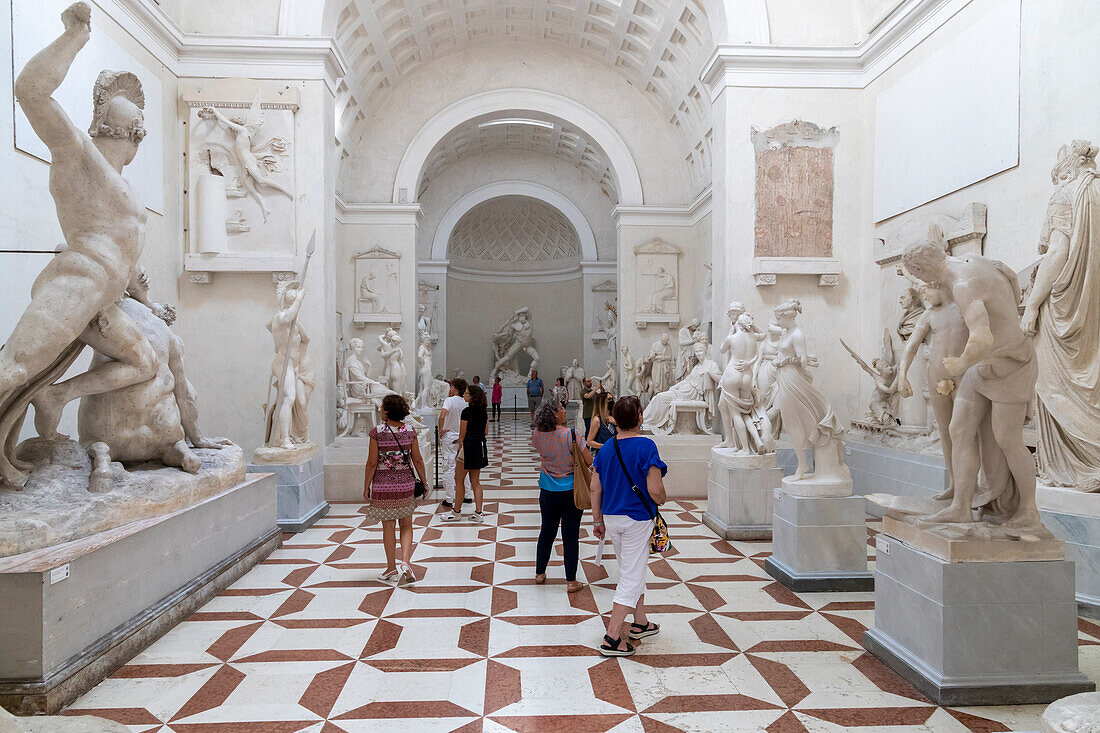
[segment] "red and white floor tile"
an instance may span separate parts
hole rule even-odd
[[[546,585],[533,584],[534,546],[538,531],[537,463],[523,422],[492,425],[485,524],[440,522],[438,505],[426,505],[416,516],[414,565],[419,581],[399,587],[376,579],[384,565],[379,526],[365,526],[358,504],[336,504],[326,518],[304,533],[286,536],[282,548],[78,701],[67,712],[102,715],[147,733],[347,733],[397,731],[570,731],[770,731],[981,731],[1038,730],[1042,706],[938,708],[860,647],[859,637],[873,621],[873,593],[794,594],[763,572],[768,542],[720,542],[700,523],[703,501],[672,501],[665,509],[676,553],[652,561],[647,600],[663,632],[639,643],[639,653],[629,659],[604,659],[595,653],[618,574],[613,557],[594,565],[595,540],[584,527],[581,565],[589,586],[575,595],[565,594],[559,548]],[[1094,679],[1100,679],[1100,625],[1080,620],[1081,668]]]

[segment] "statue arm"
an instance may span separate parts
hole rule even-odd
[[[35,132],[54,154],[73,147],[82,147],[86,139],[82,132],[76,127],[52,95],[64,80],[77,54],[90,39],[90,10],[86,3],[77,2],[61,14],[65,29],[61,35],[28,61],[14,83],[14,94]]]
[[[303,288],[298,291],[292,304],[283,312],[278,316],[283,323],[289,323],[297,318],[303,301],[305,296],[305,290]]]
[[[205,107],[203,110],[206,114],[213,117],[217,122],[235,133],[246,132],[245,127],[234,122],[227,118],[214,107]]]
[[[908,370],[918,350],[931,331],[931,315],[927,309],[919,318],[904,348],[892,388],[896,389],[903,397],[910,397],[913,393],[908,380]]]
[[[1056,230],[1051,232],[1047,251],[1040,261],[1032,288],[1028,295],[1022,319],[1022,327],[1029,336],[1036,332],[1039,309],[1049,296],[1055,280],[1067,263],[1069,254],[1069,238],[1064,232]]]

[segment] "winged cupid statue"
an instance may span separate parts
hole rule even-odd
[[[900,396],[894,383],[897,370],[895,354],[892,339],[888,329],[884,329],[882,351],[880,357],[872,359],[870,366],[841,338],[840,342],[856,362],[874,380],[875,390],[870,402],[868,416],[873,423],[886,427],[895,427],[899,424],[898,415],[898,405]]]
[[[271,174],[284,171],[284,161],[289,155],[290,141],[280,136],[274,136],[262,144],[257,144],[256,139],[263,124],[263,113],[260,101],[260,94],[258,90],[244,118],[237,116],[228,118],[213,107],[204,107],[198,112],[199,117],[228,131],[233,137],[233,144],[228,148],[217,143],[209,143],[210,164],[212,169],[243,187],[245,193],[238,195],[249,195],[258,203],[265,222],[271,212],[261,191],[265,188],[273,189],[293,198],[293,194],[287,186],[272,178]]]

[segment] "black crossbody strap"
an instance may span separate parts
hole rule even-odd
[[[615,449],[619,462],[626,477],[631,485],[631,487],[650,515],[652,519],[656,520],[656,514],[644,497],[641,491],[631,476],[622,457],[618,444],[617,435],[611,441]]]
[[[415,469],[412,464],[409,456],[403,448],[398,437],[391,427],[386,423],[386,427],[393,437],[401,454],[414,478],[418,480],[423,480],[417,474]]]

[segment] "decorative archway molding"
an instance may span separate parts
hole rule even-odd
[[[465,214],[478,205],[495,198],[517,195],[537,199],[560,211],[569,221],[577,233],[581,248],[581,262],[598,260],[595,238],[590,225],[580,209],[568,198],[559,192],[539,183],[515,180],[491,182],[464,195],[448,208],[436,230],[431,249],[431,261],[448,260],[448,245],[452,232]]]
[[[565,120],[586,132],[607,154],[622,206],[643,205],[642,184],[636,163],[625,141],[610,123],[587,107],[567,97],[546,91],[524,88],[506,88],[478,93],[453,103],[432,117],[415,135],[405,150],[396,174],[393,195],[394,203],[411,203],[416,200],[421,175],[431,151],[454,128],[473,118],[495,113],[506,112],[510,114],[539,113]]]

